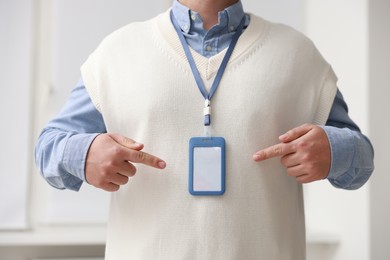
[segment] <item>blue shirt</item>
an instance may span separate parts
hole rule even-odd
[[[67,102],[57,117],[50,121],[43,130],[38,140],[35,152],[36,163],[45,179],[53,186],[60,189],[79,190],[85,179],[85,162],[89,147],[96,136],[100,133],[106,133],[106,127],[101,114],[95,108],[81,79],[71,94]],[[332,155],[330,172],[327,178],[334,186],[346,189],[356,189],[362,186],[369,178],[373,170],[373,149],[371,143],[360,131],[357,125],[349,118],[347,105],[338,89],[327,123],[323,127],[329,139]],[[173,4],[172,9],[177,20],[189,45],[197,52],[206,57],[211,57],[227,47],[236,28],[244,15],[246,16],[246,25],[250,24],[250,17],[244,13],[241,2],[232,5],[219,13],[219,23],[206,31],[203,27],[203,23],[199,14],[190,10],[176,0]]]

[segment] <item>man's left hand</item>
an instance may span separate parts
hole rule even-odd
[[[324,130],[318,126],[310,124],[305,124],[288,131],[288,132],[279,137],[280,143],[266,148],[259,151],[253,155],[253,159],[257,162],[263,161],[275,157],[281,157],[281,162],[287,169],[288,175],[295,177],[299,183],[307,183],[324,179],[328,176],[331,164],[331,152],[328,138]]]

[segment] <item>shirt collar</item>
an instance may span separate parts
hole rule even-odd
[[[238,2],[228,7],[222,11],[220,11],[218,15],[220,23],[226,23],[225,26],[228,26],[229,30],[232,31],[236,29],[241,21],[245,14],[242,5],[241,1]],[[172,7],[172,11],[181,29],[185,33],[189,33],[191,29],[191,17],[192,11],[187,7],[180,3],[179,0],[174,0]],[[225,24],[220,24],[223,25]]]

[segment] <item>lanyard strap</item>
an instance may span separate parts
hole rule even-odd
[[[217,72],[216,76],[213,82],[209,94],[207,91],[203,83],[188,45],[178,24],[174,16],[172,10],[170,13],[171,20],[180,40],[192,71],[194,77],[198,87],[201,93],[205,99],[204,117],[204,125],[208,127],[211,123],[210,114],[211,113],[210,102],[220,82],[226,67],[229,60],[240,35],[242,34],[245,23],[245,15],[242,19],[235,33],[232,38],[227,51]]]

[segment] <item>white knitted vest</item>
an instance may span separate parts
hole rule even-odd
[[[282,25],[273,24],[253,15],[249,26],[239,39],[218,89],[212,100],[212,116],[213,134],[226,138],[226,193],[222,196],[191,196],[188,191],[188,140],[203,133],[203,112],[204,100],[198,89],[179,40],[166,12],[149,21],[130,24],[107,37],[82,67],[82,76],[96,108],[102,113],[108,132],[116,132],[145,144],[145,151],[160,157],[167,162],[167,168],[161,171],[141,165],[137,166],[138,172],[128,183],[112,195],[106,251],[106,259],[112,260],[131,259],[198,259],[225,260],[232,259],[305,260],[305,232],[302,187],[293,178],[288,176],[277,158],[256,164],[252,159],[253,153],[270,145],[278,143],[278,136],[290,129],[304,123],[325,124],[336,92],[336,78],[331,69],[308,39],[292,29]],[[208,59],[194,52],[194,58],[206,86],[211,85],[225,52]]]

